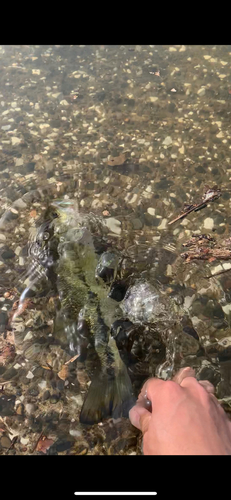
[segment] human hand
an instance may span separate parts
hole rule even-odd
[[[143,455],[231,455],[231,423],[223,409],[214,395],[214,386],[208,381],[197,381],[195,377],[195,371],[188,367],[180,370],[171,381],[164,381],[156,378],[152,378],[146,381],[141,391],[136,404],[129,412],[129,417],[132,424],[143,432]],[[148,410],[147,400],[151,401],[151,406]]]

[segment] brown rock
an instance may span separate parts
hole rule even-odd
[[[11,441],[7,436],[3,436],[0,440],[0,445],[1,443],[2,448],[6,448],[8,449],[11,445]]]

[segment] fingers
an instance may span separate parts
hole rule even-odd
[[[134,426],[140,430],[141,430],[143,434],[147,431],[151,417],[151,413],[149,411],[139,404],[137,404],[130,410],[129,414],[129,418],[133,426]]]
[[[185,378],[190,377],[196,377],[195,374],[195,370],[190,367],[187,367],[180,369],[177,373],[173,378],[172,380],[180,385]]]
[[[215,392],[215,387],[207,380],[203,380],[199,381],[199,384],[204,387],[204,388],[209,394],[213,395]]]
[[[167,387],[165,381],[155,378],[151,378],[146,381],[141,390],[136,405],[129,411],[129,417],[132,424],[143,432],[143,435],[148,428],[151,417],[151,413],[152,409],[151,404],[155,401],[156,397],[160,392],[164,384],[165,390]],[[213,385],[208,380],[197,381],[194,369],[190,367],[186,367],[179,370],[170,383],[175,382],[174,390],[171,394],[171,398],[178,395],[179,387],[186,388],[199,383],[210,396],[216,399],[217,404],[219,404],[214,395],[215,389]]]
[[[163,380],[153,378],[147,380],[141,389],[140,393],[138,397],[136,405],[132,407],[129,413],[129,418],[132,424],[137,428],[144,434],[148,428],[151,417],[150,407],[147,403],[152,401],[158,391],[165,383]]]
[[[181,383],[184,381],[183,380],[189,377],[191,377],[196,378],[195,371],[195,370],[190,367],[186,367],[181,369],[177,372],[177,374],[173,377],[173,381],[179,384],[180,385],[185,385]],[[207,380],[202,380],[197,382],[210,394],[214,394],[215,393],[215,389],[213,385]]]

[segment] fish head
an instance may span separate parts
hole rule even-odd
[[[53,221],[54,226],[57,231],[61,233],[74,224],[76,225],[76,221],[81,217],[79,215],[77,201],[72,199],[62,199],[60,200],[56,200],[52,202],[49,208],[49,213]]]

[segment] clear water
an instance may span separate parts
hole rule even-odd
[[[18,321],[19,342],[15,349],[11,327],[12,307],[20,296],[19,278],[27,268],[26,245],[31,231],[50,201],[57,198],[76,198],[81,211],[103,217],[110,228],[110,245],[130,256],[143,279],[158,283],[160,293],[173,299],[183,320],[180,328],[170,336],[158,335],[150,329],[140,331],[133,345],[132,355],[140,362],[127,361],[136,392],[145,378],[154,374],[167,378],[180,367],[190,365],[196,368],[197,378],[209,378],[216,387],[216,394],[228,412],[231,404],[230,369],[230,272],[208,279],[209,275],[229,268],[230,260],[198,261],[187,262],[179,255],[186,250],[181,246],[195,234],[211,234],[221,246],[230,236],[230,187],[231,171],[230,158],[231,138],[230,125],[231,101],[230,46],[1,46],[0,51],[1,64],[0,83],[0,132],[1,136],[0,185],[1,208],[0,237],[0,285],[2,346],[0,359],[3,389],[15,397],[19,390],[13,412],[20,403],[25,407],[23,422],[29,418],[26,405],[37,405],[36,418],[50,412],[50,406],[59,416],[66,412],[65,434],[81,433],[71,449],[76,451],[78,443],[84,441],[88,454],[123,453],[118,446],[109,451],[109,445],[89,444],[88,434],[78,423],[78,416],[89,379],[85,369],[76,362],[69,382],[57,376],[67,359],[62,347],[53,345],[47,360],[45,348],[43,360],[36,360],[38,338],[44,337],[43,327],[51,337],[55,305],[44,296],[37,302],[33,296]],[[171,225],[167,224],[178,216],[184,205],[200,202],[207,186],[221,188],[222,196],[205,208]],[[33,447],[29,437],[29,443],[15,445],[16,454],[32,453]],[[48,390],[58,398],[56,403],[50,404],[51,399],[42,401],[44,392]],[[36,347],[29,347],[30,360],[25,361],[24,350],[27,341]],[[54,372],[59,385],[49,382],[48,372]],[[124,453],[133,452],[135,444],[133,440]],[[85,382],[76,382],[76,369]],[[38,393],[27,394],[31,385]],[[5,372],[13,368],[13,378]],[[48,424],[47,437],[52,434]],[[58,419],[57,429],[63,426]],[[29,371],[34,377],[27,379]]]

